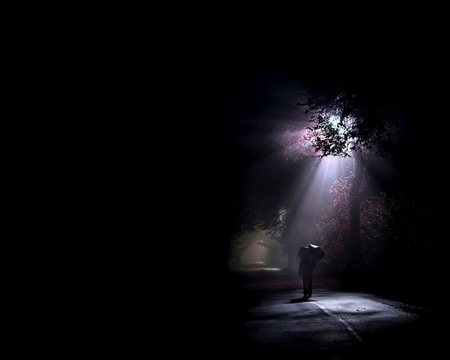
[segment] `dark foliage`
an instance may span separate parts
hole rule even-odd
[[[401,114],[401,106],[393,97],[389,96],[389,91],[384,91],[381,84],[369,78],[359,79],[344,76],[338,77],[320,77],[312,79],[302,79],[298,84],[298,88],[306,101],[297,104],[305,107],[305,112],[310,118],[311,125],[308,139],[313,145],[318,156],[323,157],[331,155],[338,156],[350,156],[352,151],[369,150],[378,156],[386,154],[386,144],[392,134],[393,127],[398,125]],[[384,86],[388,86],[387,82]]]

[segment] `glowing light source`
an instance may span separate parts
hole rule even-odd
[[[339,118],[338,116],[331,116],[329,121],[331,125],[334,129],[337,129],[338,128],[338,124]]]

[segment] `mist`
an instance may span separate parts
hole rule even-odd
[[[170,189],[175,195],[168,207],[167,239],[162,240],[160,266],[164,274],[160,282],[162,308],[169,312],[180,308],[184,331],[189,332],[191,325],[198,322],[203,326],[201,336],[189,336],[189,346],[195,347],[206,338],[215,338],[212,330],[223,329],[223,338],[217,339],[222,350],[227,343],[231,354],[239,353],[241,346],[246,354],[263,354],[266,349],[299,355],[304,351],[309,354],[321,353],[322,358],[333,358],[333,351],[351,352],[356,358],[367,350],[376,350],[379,343],[389,343],[390,335],[403,328],[411,339],[419,340],[426,333],[432,300],[420,286],[428,284],[427,273],[419,270],[431,266],[431,249],[437,222],[436,181],[430,177],[429,170],[436,169],[417,145],[429,149],[430,136],[422,138],[424,110],[417,109],[408,84],[395,84],[395,88],[405,92],[398,96],[407,116],[396,128],[384,158],[365,153],[360,190],[359,223],[362,264],[356,272],[350,265],[359,261],[349,249],[350,218],[352,181],[355,176],[355,160],[353,156],[320,158],[310,153],[303,136],[309,120],[299,105],[300,95],[289,71],[240,70],[227,72],[214,81],[215,94],[205,90],[200,102],[190,103],[188,109],[201,112],[203,121],[193,126],[178,146],[183,162],[177,158],[171,162],[176,174],[171,178]],[[299,272],[299,249],[310,244],[319,245],[326,255],[315,265],[311,297],[302,298],[303,279]],[[405,339],[398,339],[403,347],[409,342]],[[168,334],[174,325],[165,324]],[[178,161],[187,165],[181,170]],[[403,309],[416,309],[414,314]],[[171,324],[178,323],[177,314]]]

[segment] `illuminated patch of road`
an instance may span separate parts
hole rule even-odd
[[[317,306],[326,314],[341,322],[347,329],[356,339],[362,343],[364,343],[364,341],[362,339],[347,322],[338,316],[334,314],[330,311],[324,306],[318,303],[314,302],[312,303]]]

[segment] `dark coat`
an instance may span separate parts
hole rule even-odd
[[[316,264],[309,261],[303,260],[302,259],[299,265],[299,275],[301,275],[303,273],[308,273],[312,274],[314,266],[315,268]]]

